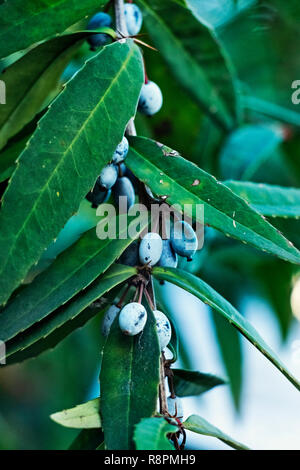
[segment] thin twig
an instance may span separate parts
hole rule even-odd
[[[114,5],[115,3],[115,10],[116,28],[119,32],[120,30],[121,35],[127,37],[128,35],[128,31],[125,18],[124,9],[124,0],[115,0]],[[135,135],[137,135],[133,117],[131,118],[127,125],[126,131],[127,135],[137,136]]]
[[[143,294],[144,290],[144,285],[142,282],[140,285],[140,289],[139,294],[138,303],[141,303],[142,301]]]
[[[160,413],[164,415],[169,413],[168,412],[167,401],[166,395],[165,382],[165,369],[164,365],[165,361],[164,355],[162,352],[160,359],[160,376],[159,393]]]
[[[157,310],[156,298],[155,294],[153,278],[151,274],[150,279],[150,285],[152,297],[153,305],[153,309],[156,310]]]
[[[122,295],[117,304],[118,309],[119,308],[122,308],[123,303],[126,297],[131,286],[131,285],[129,282],[125,289]]]
[[[144,293],[147,299],[151,309],[154,310],[155,310],[151,297],[146,287]]]

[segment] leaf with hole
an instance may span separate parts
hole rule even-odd
[[[165,198],[166,202],[171,205],[178,205],[185,210],[185,215],[197,219],[199,223],[203,224],[203,208],[204,210],[204,223],[217,229],[227,235],[254,246],[259,249],[273,254],[296,264],[300,264],[300,252],[277,230],[269,223],[245,201],[224,185],[218,181],[214,177],[179,155],[175,151],[152,140],[140,137],[130,138],[131,147],[126,160],[127,165],[137,177],[149,186],[154,194]]]

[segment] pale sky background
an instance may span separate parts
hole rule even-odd
[[[300,449],[300,398],[299,393],[279,371],[243,337],[244,361],[244,382],[241,412],[239,416],[235,413],[229,391],[226,386],[220,386],[198,398],[185,398],[183,403],[185,418],[190,414],[197,413],[232,437],[254,449]],[[189,347],[194,349],[192,360],[193,369],[227,376],[221,362],[215,339],[214,329],[205,305],[192,295],[173,285],[166,286],[168,293],[168,302],[177,321],[177,325],[189,342]],[[288,343],[282,348],[280,341],[280,336],[272,314],[264,304],[258,300],[248,298],[243,302],[242,311],[246,313],[249,320],[278,355],[284,363],[296,376],[300,378],[300,324],[296,323],[290,335]],[[199,436],[191,432],[188,439],[190,448],[219,449],[228,449],[228,446],[213,438]]]

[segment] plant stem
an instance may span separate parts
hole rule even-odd
[[[144,293],[149,303],[151,309],[154,310],[155,310],[151,297],[148,291],[147,292],[147,288],[145,288]]]
[[[126,297],[131,286],[129,282],[125,289],[118,303],[117,302],[117,307],[122,308],[123,303]]]
[[[124,0],[115,0],[115,13],[116,27],[117,31],[121,33],[124,36],[128,36],[128,31],[125,18],[124,9]]]
[[[125,18],[124,9],[124,0],[115,0],[115,10],[116,28],[124,37],[128,36],[128,32]],[[132,117],[128,123],[126,130],[127,135],[137,136],[135,135],[137,135],[133,117]]]
[[[144,289],[144,285],[142,282],[140,285],[139,297],[137,302],[140,303],[142,302],[142,300]]]
[[[164,415],[168,412],[165,384],[165,369],[164,365],[165,359],[163,354],[162,352],[160,359],[160,374],[159,393],[160,413]]]

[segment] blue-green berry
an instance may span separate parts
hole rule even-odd
[[[171,235],[171,243],[174,250],[177,254],[183,257],[186,257],[188,261],[191,261],[193,256],[198,248],[198,240],[196,234],[190,224],[185,221],[177,221],[174,225]]]
[[[143,265],[147,264],[150,266],[154,266],[158,262],[160,258],[162,253],[163,245],[160,235],[154,232],[148,232],[143,238],[140,243],[139,252],[139,257],[140,261]]]
[[[159,345],[162,352],[169,343],[171,339],[172,332],[171,327],[171,325],[168,319],[164,313],[158,310],[154,310],[153,313],[155,317],[156,325],[156,329],[159,341]]]
[[[147,83],[143,84],[140,95],[138,105],[138,109],[141,113],[149,116],[153,115],[158,112],[161,108],[163,103],[163,98],[162,93],[158,85],[152,81],[148,81]]]
[[[124,161],[128,153],[129,148],[129,144],[127,138],[124,136],[122,140],[118,145],[115,151],[113,156],[112,161],[114,164],[118,164]]]
[[[96,30],[102,27],[110,27],[112,24],[112,19],[110,15],[104,12],[99,12],[92,17],[88,23],[87,28],[89,30]],[[96,33],[92,34],[88,37],[88,41],[92,48],[96,48],[102,46],[106,44],[111,40],[110,36],[104,33]]]
[[[172,246],[171,241],[166,239],[167,240],[163,240],[163,247],[162,254],[159,260],[158,265],[158,266],[165,267],[169,267],[176,268],[178,264],[178,258],[177,253],[175,253]]]
[[[120,311],[120,308],[113,304],[109,307],[104,316],[102,324],[102,333],[104,337],[107,337],[110,331],[111,326],[116,317]]]
[[[130,180],[125,176],[124,176],[117,179],[116,183],[113,188],[113,194],[115,203],[121,212],[123,212],[123,207],[122,206],[124,203],[124,209],[128,210],[128,209],[134,205],[135,201],[135,191],[133,186]],[[120,200],[121,197],[124,200]]]
[[[143,18],[142,13],[140,9],[136,4],[130,3],[125,3],[124,8],[125,19],[128,32],[129,36],[134,36],[138,34],[142,26]]]
[[[117,167],[113,164],[110,164],[105,167],[104,167],[99,176],[97,181],[98,181],[101,186],[106,189],[110,189],[115,184],[118,177],[118,171]]]
[[[142,304],[135,302],[131,302],[123,307],[120,313],[119,318],[119,325],[123,333],[129,336],[134,336],[140,333],[143,329],[146,323],[147,319],[147,313],[145,308]]]

